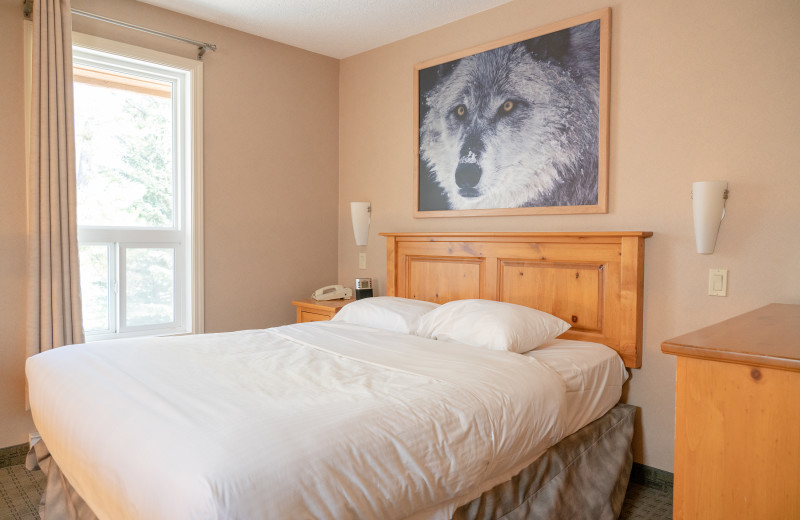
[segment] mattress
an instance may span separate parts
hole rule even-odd
[[[593,415],[608,398],[585,399],[613,364],[595,354],[595,363],[556,360],[559,343],[542,348],[538,356],[489,351],[346,324],[325,322],[255,331],[187,337],[122,340],[61,348],[30,358],[27,369],[34,420],[53,458],[71,485],[100,519],[306,517],[329,518],[449,518],[457,506],[473,499],[496,481],[508,478],[520,460],[533,460],[567,434],[581,419]]]

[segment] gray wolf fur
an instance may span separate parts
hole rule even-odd
[[[430,174],[446,195],[450,209],[506,208],[567,205],[595,205],[598,197],[599,69],[599,20],[492,50],[438,66],[439,81],[423,96],[427,106],[420,129],[420,156]]]

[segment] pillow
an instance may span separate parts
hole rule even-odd
[[[434,303],[397,297],[382,296],[384,297],[370,297],[355,301],[346,305],[333,317],[331,321],[339,321],[408,334],[413,334],[418,327],[420,318],[425,314],[440,306]]]
[[[568,323],[552,315],[525,306],[488,300],[474,300],[455,300],[442,305],[423,316],[416,333],[420,336],[495,350],[504,350],[519,353],[530,351],[554,338],[571,327]]]

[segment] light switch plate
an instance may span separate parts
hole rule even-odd
[[[359,269],[366,269],[367,267],[366,262],[367,264],[367,253],[365,252],[359,252]]]
[[[728,269],[710,269],[709,274],[708,291],[708,295],[715,296],[727,296],[727,281]]]

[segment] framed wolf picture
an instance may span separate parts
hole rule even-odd
[[[415,96],[417,103],[414,125],[415,141],[415,217],[431,217],[593,213],[607,213],[608,185],[610,23],[611,9],[601,10],[420,64],[415,65]]]

